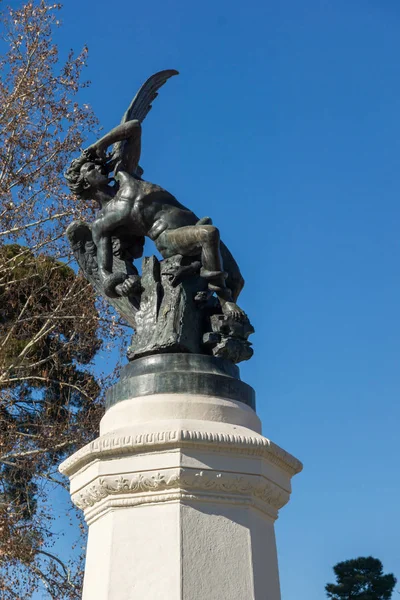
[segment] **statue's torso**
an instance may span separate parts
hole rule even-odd
[[[123,172],[120,178],[120,188],[113,202],[129,205],[129,226],[133,234],[147,236],[155,240],[165,229],[173,229],[190,225],[195,225],[198,219],[194,213],[179,203],[174,196],[158,185],[133,177]]]

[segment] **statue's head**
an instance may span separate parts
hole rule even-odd
[[[86,151],[83,151],[82,155],[78,158],[73,160],[70,166],[65,173],[65,177],[70,190],[76,195],[84,199],[88,199],[93,197],[93,193],[99,188],[105,185],[109,182],[107,169],[104,162],[101,158],[94,156]]]

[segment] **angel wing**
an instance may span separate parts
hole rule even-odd
[[[90,225],[82,221],[74,221],[68,227],[66,231],[67,236],[75,257],[85,276],[95,289],[98,294],[104,297],[106,301],[114,307],[130,326],[136,327],[135,315],[140,305],[140,297],[111,297],[106,294],[100,278],[97,260],[97,249],[93,241],[91,229]],[[113,253],[113,272],[124,274],[126,276],[132,274],[133,267]]]
[[[153,75],[142,85],[122,118],[121,123],[136,119],[142,123],[152,107],[152,103],[158,95],[158,91],[166,82],[172,76],[178,75],[178,71],[170,69],[161,71]],[[128,172],[134,173],[137,169],[140,157],[140,140],[130,138],[130,139],[117,142],[113,145],[113,149],[111,155],[111,164],[113,165],[115,173],[122,169]]]

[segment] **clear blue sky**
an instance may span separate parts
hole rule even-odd
[[[164,186],[201,216],[211,215],[240,265],[247,282],[241,302],[256,327],[254,358],[242,367],[242,378],[255,387],[265,435],[304,461],[304,472],[293,479],[293,497],[276,524],[283,600],[319,600],[325,597],[324,584],[333,579],[331,568],[338,561],[362,555],[376,555],[400,580],[399,505],[400,280],[399,175],[400,139],[400,4],[394,0],[212,0],[155,0],[149,2],[90,0],[67,0],[63,12],[63,26],[57,35],[62,50],[89,44],[89,67],[84,71],[93,84],[79,96],[92,105],[105,129],[116,125],[139,85],[152,73],[163,68],[176,68],[182,73],[164,87],[144,125],[142,164],[146,178]]]

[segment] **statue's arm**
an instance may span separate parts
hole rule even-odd
[[[113,231],[117,228],[126,226],[129,220],[131,208],[131,202],[110,203],[94,221],[91,228],[93,241],[97,249],[97,257],[99,272],[100,276],[103,280],[112,274],[113,260],[113,254],[111,238]]]
[[[93,241],[97,249],[97,259],[100,278],[103,280],[112,273],[112,266],[113,262],[111,234],[107,230],[107,226],[111,225],[111,219],[97,218],[92,225],[92,231]]]
[[[137,153],[137,159],[139,158],[141,149],[141,123],[137,120],[132,120],[121,124],[114,128],[109,132],[88,148],[88,152],[93,151],[101,157],[105,157],[105,152],[109,146],[117,142],[121,142],[126,140],[130,141],[129,146],[135,148],[135,159]],[[125,169],[129,172],[129,168]]]

